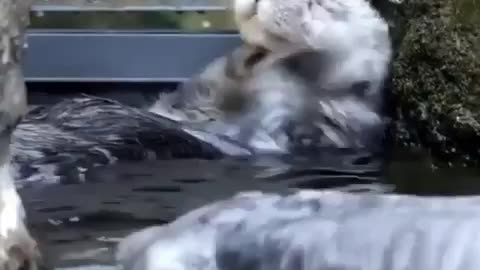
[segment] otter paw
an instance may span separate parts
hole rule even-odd
[[[0,178],[0,263],[0,270],[36,270],[40,259],[40,254],[36,242],[31,236],[25,225],[24,218],[24,209],[17,191],[13,185],[8,185],[10,179]]]
[[[11,234],[18,234],[14,236],[12,235],[4,239],[0,239],[0,270],[37,270],[40,257],[38,250],[36,241],[26,232],[16,232]]]

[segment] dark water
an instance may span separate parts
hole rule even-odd
[[[313,188],[318,189],[333,188],[359,192],[388,192],[433,195],[480,194],[480,171],[476,169],[453,168],[445,169],[433,169],[429,159],[425,154],[398,151],[393,161],[383,170],[380,161],[358,156],[335,155],[320,161],[290,160],[282,160],[266,157],[255,160],[233,160],[211,161],[199,160],[161,161],[138,163],[123,163],[91,171],[87,176],[86,182],[81,184],[38,186],[25,187],[20,191],[26,206],[30,223],[34,233],[41,245],[47,266],[60,268],[67,267],[93,267],[98,270],[112,263],[114,246],[119,238],[135,230],[154,224],[164,223],[189,210],[209,202],[230,196],[242,190],[284,191],[297,188]]]
[[[20,192],[24,202],[32,231],[40,243],[47,267],[54,268],[72,267],[85,269],[92,267],[97,270],[112,264],[114,248],[118,239],[133,231],[152,225],[167,222],[191,209],[245,190],[282,191],[298,188],[324,189],[331,188],[357,192],[389,192],[428,195],[451,195],[480,194],[480,171],[476,169],[455,168],[441,169],[432,168],[431,161],[425,153],[415,153],[396,150],[392,161],[385,167],[383,160],[372,159],[366,156],[341,153],[318,153],[319,160],[283,159],[264,157],[253,160],[220,160],[216,161],[194,160],[177,160],[136,163],[122,163],[89,171],[84,183],[64,185],[35,185],[22,188]],[[148,89],[133,94],[128,91],[119,96],[118,86],[113,86],[111,93],[103,91],[103,96],[115,98],[132,106],[143,106],[157,96]],[[29,93],[29,100],[35,104],[42,104],[66,97],[64,92],[43,94],[34,91]],[[88,87],[81,85],[84,92]],[[95,92],[96,86],[90,89]]]

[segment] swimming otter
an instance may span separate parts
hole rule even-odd
[[[38,181],[45,183],[56,183],[69,182],[76,183],[85,181],[85,175],[89,168],[111,164],[119,160],[148,160],[178,158],[196,158],[213,159],[220,158],[226,155],[249,155],[248,150],[218,135],[191,129],[176,122],[140,108],[136,108],[122,104],[116,101],[98,97],[84,96],[65,100],[52,106],[39,106],[31,109],[14,131],[12,142],[12,166],[17,185],[27,184]],[[203,140],[199,140],[196,136],[202,135]]]
[[[183,85],[174,94],[166,94],[149,110],[156,115],[105,99],[90,97],[68,100],[51,107],[43,107],[32,110],[13,135],[13,164],[16,179],[30,181],[40,180],[57,182],[67,178],[82,179],[86,167],[108,164],[120,157],[131,159],[147,159],[155,157],[219,157],[225,155],[247,155],[266,152],[285,153],[317,152],[321,147],[346,148],[366,148],[370,150],[382,150],[382,145],[378,142],[383,136],[384,120],[375,107],[382,105],[382,87],[378,86],[384,75],[383,65],[388,56],[389,41],[385,23],[366,2],[365,6],[354,4],[327,9],[331,12],[339,12],[344,8],[357,7],[359,12],[352,12],[345,22],[342,16],[334,17],[323,24],[339,27],[338,31],[359,30],[348,23],[361,22],[359,16],[372,24],[351,36],[361,36],[367,41],[355,47],[348,42],[362,39],[336,34],[337,44],[345,43],[342,50],[336,49],[332,51],[333,44],[326,42],[324,46],[316,46],[323,36],[304,35],[299,41],[283,39],[283,45],[276,47],[268,42],[251,45],[247,42],[227,56],[216,60],[197,76]],[[262,5],[277,5],[273,0],[259,1],[237,0],[242,3],[258,6],[259,29],[276,33],[281,31],[271,27],[266,19],[276,15],[261,10]],[[308,2],[277,2],[287,10],[290,5],[302,7],[305,11],[304,18],[314,17],[318,8],[309,9]],[[365,65],[371,63],[380,71],[368,73]],[[322,20],[306,20],[312,28]],[[284,31],[293,29],[279,23]],[[92,122],[87,124],[84,120],[87,115]],[[74,146],[71,141],[79,142]],[[45,140],[40,142],[37,136]]]
[[[384,139],[389,120],[385,112],[385,98],[388,93],[384,83],[388,80],[391,57],[391,46],[387,22],[364,0],[343,1],[335,0],[318,1],[253,0],[235,0],[234,13],[242,38],[248,43],[233,51],[230,55],[213,61],[205,70],[181,87],[173,96],[163,97],[150,109],[173,119],[190,122],[212,120],[206,125],[211,132],[225,134],[259,152],[278,152],[287,153],[314,152],[326,147],[364,149],[371,151],[382,151],[385,145],[381,143]],[[234,106],[236,114],[230,113],[226,105]]]
[[[384,83],[388,76],[391,51],[387,24],[366,1],[362,0],[301,0],[297,1],[281,0],[236,0],[237,11],[247,10],[246,16],[240,18],[240,24],[254,17],[253,25],[239,26],[242,36],[250,46],[263,48],[267,52],[251,66],[252,70],[234,86],[242,93],[254,94],[244,107],[245,111],[232,117],[222,112],[210,96],[222,93],[222,86],[228,82],[229,88],[238,78],[228,76],[226,59],[215,61],[206,71],[180,89],[192,105],[196,103],[203,114],[202,118],[190,118],[186,115],[171,115],[181,121],[207,121],[213,118],[212,130],[227,130],[231,136],[258,149],[263,146],[253,145],[252,140],[260,141],[261,133],[272,140],[274,146],[266,150],[292,151],[312,149],[319,151],[325,146],[363,148],[380,151],[384,146],[378,141],[384,136],[386,122],[382,113],[384,89]],[[306,219],[322,213],[328,220],[319,220],[317,230],[324,230],[324,223],[331,224],[333,218],[356,212],[366,205],[353,203],[340,208],[329,205],[339,200],[318,200],[310,193],[283,197],[279,195],[254,192],[208,205],[192,211],[165,226],[152,227],[129,236],[118,245],[117,259],[121,267],[137,270],[162,269],[243,269],[247,268],[300,269],[308,266],[302,264],[304,254],[308,254],[310,248],[286,255],[290,251],[274,246],[265,246],[263,242],[256,242],[255,233],[279,232],[278,238],[288,243],[298,240],[300,244],[312,238],[308,235],[299,234],[306,239],[297,239],[293,233],[283,235],[278,229],[292,221]],[[272,226],[248,233],[252,224]],[[291,259],[293,264],[279,266],[278,261]],[[211,109],[221,116],[213,115],[203,108]],[[331,242],[314,240],[320,245]],[[320,265],[329,268],[337,266],[326,264]],[[266,261],[274,263],[265,268]],[[313,264],[311,269],[323,268]],[[296,228],[308,233],[305,227]],[[272,258],[268,254],[279,255]],[[183,110],[181,105],[176,110]]]

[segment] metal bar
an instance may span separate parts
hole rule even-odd
[[[193,11],[226,10],[229,1],[219,0],[94,0],[49,0],[47,1],[43,0],[36,2],[32,9],[35,11],[153,11],[173,10],[176,11]]]
[[[143,11],[225,11],[227,7],[217,6],[132,6],[113,7],[99,6],[83,6],[79,7],[63,5],[40,6],[36,6],[32,7],[32,11],[39,12],[89,12],[112,11],[120,12]]]
[[[99,32],[77,31],[62,32],[61,31],[29,31],[27,36],[28,46],[23,64],[26,82],[172,82],[180,82],[187,79],[200,70],[213,59],[226,53],[241,43],[238,33],[208,33],[194,34],[184,33],[117,31],[113,32]]]
[[[188,12],[166,11],[130,11],[126,12],[108,11],[84,12],[55,12],[32,12],[30,29],[50,29],[70,31],[66,29],[87,29],[99,31],[124,30],[129,29],[139,31],[143,31],[143,29],[154,29],[158,31],[166,29],[171,30],[175,29],[183,32],[188,31],[214,31],[235,30],[236,26],[230,13],[226,11]]]

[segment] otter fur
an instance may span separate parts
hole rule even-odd
[[[375,152],[383,150],[382,140],[389,120],[383,112],[391,55],[390,42],[387,24],[366,0],[235,0],[233,7],[241,35],[247,45],[267,52],[252,65],[245,65],[247,57],[239,64],[233,64],[227,60],[231,55],[216,61],[172,95],[162,97],[151,109],[161,113],[167,111],[178,121],[203,124],[207,130],[227,135],[259,152],[272,151],[295,153],[321,153],[326,147],[364,149]],[[380,266],[386,269],[395,269],[407,264],[413,269],[427,269],[423,260],[403,260],[404,249],[394,243],[411,244],[410,238],[403,242],[393,232],[419,228],[415,222],[402,222],[426,214],[428,227],[440,220],[452,223],[438,215],[443,201],[438,200],[437,208],[420,203],[398,209],[400,199],[385,197],[373,198],[369,195],[361,195],[355,199],[344,193],[300,191],[292,195],[266,194],[259,192],[245,193],[195,209],[167,224],[146,229],[128,236],[118,245],[117,260],[121,268],[136,270],[169,269],[276,269],[371,269]],[[244,97],[239,115],[225,113],[216,101],[233,95],[225,95],[225,89],[236,91]],[[370,219],[383,221],[392,217],[387,229],[376,235],[379,230],[372,229]],[[470,227],[479,221],[449,212],[455,219]],[[427,231],[422,229],[416,236],[424,245],[430,245]],[[250,71],[240,69],[243,76],[232,76],[228,71],[232,67],[249,67]],[[357,253],[362,250],[366,251],[371,260],[364,261]],[[200,117],[183,114],[187,107],[193,109]],[[189,100],[188,106],[184,103],[164,102],[168,100]],[[461,262],[475,267],[471,256]],[[476,249],[470,245],[466,256]],[[460,236],[466,231],[458,230]],[[385,265],[385,253],[388,257]]]
[[[225,134],[259,152],[276,152],[287,153],[314,152],[326,147],[363,149],[378,151],[384,150],[389,118],[385,113],[386,98],[388,94],[387,81],[390,75],[391,47],[387,22],[364,0],[291,1],[280,0],[235,0],[233,9],[237,24],[245,44],[234,50],[228,55],[215,60],[202,72],[182,86],[178,92],[162,97],[150,110],[179,121],[208,123],[208,131]]]
[[[112,164],[119,160],[142,160],[195,158],[214,159],[220,158],[226,155],[248,155],[249,151],[225,139],[220,136],[189,128],[176,122],[140,108],[135,108],[110,99],[88,96],[82,96],[77,98],[67,99],[52,106],[40,106],[32,108],[14,131],[12,142],[12,164],[14,176],[18,185],[40,181],[44,183],[84,182],[87,170],[98,166]],[[202,141],[195,136],[202,136]]]

